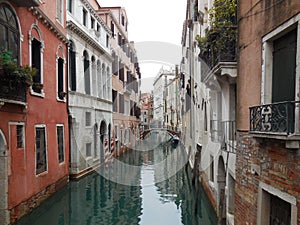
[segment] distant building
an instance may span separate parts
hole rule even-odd
[[[136,51],[134,47],[134,43],[129,41],[128,36],[128,20],[126,10],[121,7],[103,7],[98,10],[99,14],[111,31],[112,35],[110,42],[110,49],[111,47],[113,61],[112,66],[112,90],[113,112],[113,135],[115,143],[116,149],[116,154],[118,155],[125,150],[136,144],[137,138],[139,138],[139,122],[140,111],[139,107],[141,74]]]
[[[141,112],[140,121],[142,130],[146,130],[149,129],[153,119],[153,95],[149,93],[142,93],[141,96],[140,104]]]
[[[112,87],[112,63],[113,59],[111,55],[110,44],[111,31],[99,15],[97,11],[100,7],[96,0],[76,0],[68,5],[67,16],[67,36],[69,40],[69,85],[68,100],[69,106],[71,155],[70,162],[70,175],[77,178],[91,171],[104,162],[105,148],[110,148],[109,140],[112,135],[112,95],[111,91]]]
[[[158,74],[155,78],[153,82],[153,87],[154,85],[153,91],[153,95],[154,105],[153,109],[154,111],[153,120],[157,127],[162,128],[167,128],[167,117],[166,111],[167,113],[166,102],[166,89],[165,88],[167,84],[169,79],[171,79],[175,78],[175,70],[173,69],[167,69],[161,68]]]
[[[65,13],[66,1],[54,1],[49,4],[42,4],[41,1],[34,0],[24,1],[15,0],[11,1],[0,1],[0,28],[1,32],[0,49],[11,52],[11,56],[17,65],[28,65],[37,70],[37,74],[33,77],[33,84],[26,83],[21,79],[15,78],[8,83],[5,77],[8,73],[5,69],[1,67],[0,92],[0,166],[0,224],[11,224],[38,205],[62,186],[68,182],[69,173],[69,140],[67,98],[67,58],[66,17]]]

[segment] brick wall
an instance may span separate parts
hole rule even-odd
[[[285,142],[280,140],[255,138],[247,133],[238,133],[238,141],[236,167],[236,172],[235,219],[235,224],[247,224],[249,225],[256,224],[257,216],[259,181],[273,187],[277,190],[295,197],[297,200],[298,215],[297,216],[298,224],[300,224],[300,150],[290,150],[285,148]]]

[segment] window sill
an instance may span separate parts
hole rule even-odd
[[[42,88],[41,93],[35,92],[31,87],[30,90],[30,94],[33,96],[44,98],[45,98],[45,94],[43,89]]]

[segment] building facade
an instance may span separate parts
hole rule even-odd
[[[238,10],[239,20],[238,26],[239,32],[239,53],[237,103],[237,128],[238,138],[236,166],[235,224],[289,224],[293,225],[300,224],[300,196],[299,183],[300,179],[299,120],[299,112],[298,103],[299,99],[300,53],[300,8],[299,1],[294,0],[286,1],[260,1],[255,4],[245,0],[239,2]]]
[[[234,220],[235,154],[236,149],[235,134],[235,120],[236,100],[235,96],[236,86],[237,68],[235,48],[235,42],[236,26],[235,21],[236,15],[236,11],[228,12],[230,19],[226,18],[220,18],[231,24],[229,31],[215,22],[217,15],[221,15],[220,10],[225,13],[228,8],[226,4],[233,4],[229,6],[237,6],[233,0],[220,5],[217,4],[218,1],[188,1],[187,8],[186,19],[183,27],[182,40],[183,57],[180,65],[181,77],[182,119],[182,126],[186,149],[189,156],[189,161],[192,168],[196,166],[200,172],[202,185],[208,196],[218,216],[219,223],[226,220],[227,224],[233,224]],[[231,34],[231,28],[233,40],[227,41],[225,33],[222,29]],[[224,46],[216,46],[219,42],[225,40]]]
[[[67,59],[66,16],[64,12],[66,1],[55,1],[50,4],[42,4],[38,1],[19,1],[0,1],[0,24],[1,34],[4,38],[0,40],[0,49],[11,53],[11,61],[18,65],[27,65],[31,68],[35,68],[36,74],[33,78],[33,83],[24,85],[20,80],[16,83],[11,81],[9,87],[5,82],[5,78],[1,77],[1,88],[0,100],[1,110],[0,115],[1,119],[0,126],[0,164],[1,168],[0,173],[0,224],[8,224],[12,223],[30,211],[53,193],[60,187],[68,182],[69,154],[69,142],[67,100],[66,92],[67,88]]]
[[[69,84],[68,101],[70,125],[70,144],[71,148],[70,169],[70,175],[75,178],[79,177],[94,169],[104,162],[106,152],[110,150],[110,146],[109,141],[112,136],[112,103],[111,99],[112,79],[112,60],[110,45],[111,31],[99,15],[97,11],[100,7],[96,0],[68,0],[67,17],[67,37],[69,41],[68,49],[69,65]]]
[[[153,82],[153,89],[154,87],[153,94],[153,98],[154,102],[153,109],[153,119],[156,127],[161,128],[167,128],[167,104],[166,93],[167,89],[166,89],[168,81],[169,80],[175,78],[175,70],[171,68],[164,68],[162,67],[155,78]]]
[[[140,133],[139,130],[139,121],[140,111],[139,107],[140,91],[140,84],[141,74],[138,62],[136,51],[134,47],[134,43],[129,41],[128,36],[128,20],[125,9],[121,7],[103,7],[97,11],[110,29],[112,34],[110,45],[113,59],[112,68],[112,90],[113,112],[113,135],[115,143],[116,154],[119,155],[120,153],[128,148],[132,148],[136,143]]]

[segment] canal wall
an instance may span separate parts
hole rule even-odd
[[[10,210],[10,219],[11,223],[13,223],[18,220],[23,216],[27,214],[37,207],[44,201],[48,198],[55,193],[61,188],[67,184],[69,180],[69,176],[68,175],[54,183],[48,186],[38,193],[32,196],[19,204],[11,209]]]

